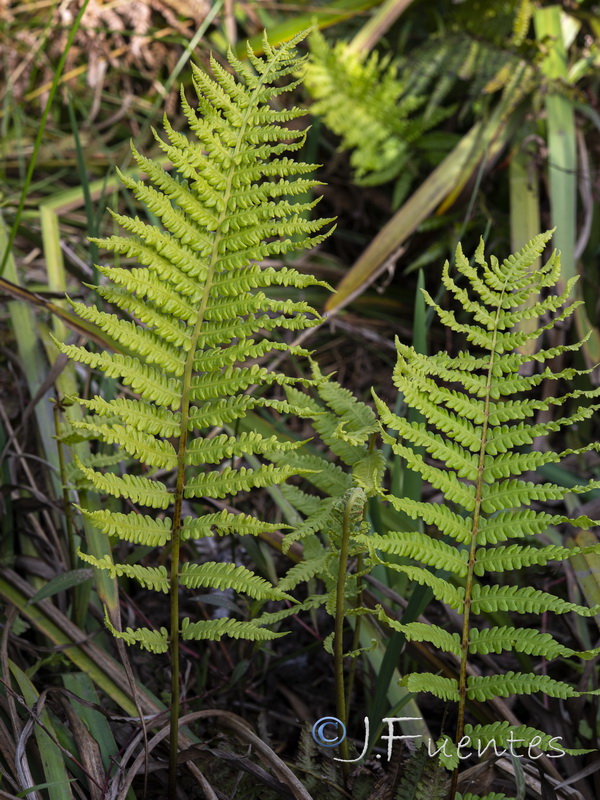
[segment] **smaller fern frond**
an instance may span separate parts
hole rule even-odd
[[[86,468],[76,456],[75,462],[80,470],[91,482],[98,492],[110,494],[116,497],[125,497],[142,506],[165,509],[172,503],[172,495],[162,482],[140,476],[126,475],[119,477],[111,473],[100,473],[92,469]]]
[[[327,126],[342,139],[342,148],[351,151],[350,162],[355,171],[357,182],[364,185],[374,185],[398,177],[415,151],[414,145],[427,129],[438,123],[451,112],[438,109],[426,117],[416,114],[424,104],[426,98],[408,93],[406,82],[399,74],[398,66],[374,52],[368,55],[355,51],[346,43],[338,42],[331,47],[317,30],[310,36],[311,56],[305,76],[305,85],[313,98],[311,113],[322,116]]]
[[[105,625],[114,637],[122,640],[129,645],[135,644],[153,653],[165,653],[168,649],[168,634],[166,628],[163,627],[159,630],[153,630],[146,628],[133,629],[129,627],[124,631],[117,630],[112,624],[107,613],[105,616]]]
[[[271,600],[293,599],[279,588],[274,586],[269,582],[257,576],[253,572],[241,565],[237,566],[231,563],[213,562],[205,562],[201,564],[184,563],[180,575],[180,581],[183,586],[192,589],[209,586],[216,589],[231,589],[237,592],[242,592],[256,599]]]
[[[168,574],[164,566],[154,567],[144,567],[140,565],[133,565],[114,563],[109,555],[99,559],[91,555],[79,551],[78,554],[80,558],[100,570],[105,571],[113,578],[123,576],[135,579],[142,587],[155,591],[161,591],[168,594],[169,589]]]
[[[416,693],[425,692],[433,694],[441,700],[458,702],[459,697],[458,688],[458,680],[428,673],[413,673],[404,676],[400,682],[408,691]]]
[[[459,633],[451,633],[447,631],[439,626],[427,623],[412,622],[408,623],[401,623],[389,617],[379,605],[377,608],[379,620],[385,623],[390,627],[404,634],[409,641],[428,642],[434,645],[437,649],[459,655],[461,645]]]
[[[275,639],[285,635],[285,633],[279,633],[257,625],[251,622],[235,620],[230,618],[224,618],[191,622],[188,617],[182,620],[181,633],[182,638],[187,641],[194,640],[205,640],[218,641],[224,636],[238,639],[240,638],[253,641],[261,641]]]
[[[474,628],[470,631],[469,640],[469,648],[470,652],[484,655],[512,650],[530,655],[543,656],[548,660],[559,657],[567,658],[574,656],[585,659],[593,659],[600,649],[588,651],[575,651],[561,644],[548,633],[541,633],[535,629],[525,628],[516,628],[508,626],[479,629]]]
[[[117,536],[122,539],[134,543],[141,543],[150,547],[161,547],[170,539],[171,519],[167,517],[163,519],[153,517],[135,512],[125,514],[104,509],[93,511],[88,510],[75,505],[78,510],[97,528],[108,536]]]
[[[583,693],[577,691],[565,682],[553,679],[547,675],[520,673],[510,671],[506,673],[487,676],[469,676],[467,682],[467,692],[469,699],[476,699],[482,702],[497,697],[506,697],[516,694],[522,695],[540,691],[549,696],[564,699],[572,697],[580,697]]]

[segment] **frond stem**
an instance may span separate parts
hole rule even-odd
[[[179,683],[180,679],[179,658],[179,591],[182,508],[185,484],[185,469],[192,375],[196,349],[213,285],[223,225],[228,215],[228,203],[232,191],[235,157],[244,141],[250,115],[257,103],[261,91],[278,59],[276,55],[267,66],[251,97],[242,119],[225,188],[223,193],[224,205],[216,227],[212,246],[211,257],[203,292],[186,359],[182,383],[182,395],[180,407],[181,429],[177,457],[177,471],[171,539],[170,602],[170,639],[171,685],[169,775],[168,794],[169,800],[177,800],[177,767],[180,699]],[[277,55],[286,51],[284,47],[277,51]]]
[[[345,506],[343,515],[342,534],[339,555],[338,575],[336,589],[336,603],[334,641],[334,663],[337,715],[344,725],[347,725],[346,703],[343,666],[344,660],[343,635],[345,619],[345,594],[346,578],[353,499],[352,493]],[[347,737],[340,744],[340,754],[344,762],[349,759],[349,754]],[[342,762],[342,773],[345,784],[348,777],[348,764]]]
[[[336,693],[336,703],[338,718],[347,726],[351,686],[353,679],[352,673],[349,682],[348,702],[346,698],[343,667],[344,660],[343,637],[345,618],[345,594],[350,538],[355,511],[355,506],[360,503],[364,515],[364,491],[360,488],[355,488],[348,493],[343,513],[342,524],[342,536],[340,545],[339,556],[338,574],[336,588],[336,599],[334,641],[334,662]],[[346,737],[340,744],[340,753],[343,760],[348,761],[349,756],[348,743]],[[349,768],[347,763],[342,763],[343,782],[347,781]],[[359,582],[357,600],[362,596],[362,587]],[[354,637],[355,644],[359,634],[357,621]]]
[[[470,613],[476,553],[481,509],[484,471],[488,428],[489,424],[490,395],[498,328],[498,323],[501,311],[501,305],[499,305],[496,314],[492,343],[490,350],[490,360],[487,373],[482,430],[476,482],[476,490],[465,589],[461,643],[461,654],[458,689],[459,693],[458,712],[455,742],[458,748],[464,733],[467,687],[467,672],[470,624]],[[449,799],[453,800],[456,791],[458,779],[458,766],[453,771],[449,795]],[[504,295],[506,284],[501,294]]]

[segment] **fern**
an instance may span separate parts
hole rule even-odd
[[[327,126],[340,137],[342,149],[351,150],[350,163],[354,170],[357,182],[362,185],[375,185],[395,178],[403,173],[411,177],[410,162],[416,143],[427,129],[437,124],[449,114],[449,110],[436,109],[426,119],[423,114],[417,115],[425,103],[426,96],[407,93],[408,77],[398,75],[398,65],[374,53],[367,55],[355,52],[346,42],[339,42],[330,47],[322,35],[316,31],[310,37],[311,61],[305,77],[305,85],[312,97],[311,113],[323,118]],[[405,181],[404,192],[410,187]]]
[[[171,794],[174,798],[177,741],[179,640],[217,639],[224,635],[258,641],[277,636],[253,622],[231,619],[179,621],[179,589],[205,586],[233,588],[261,600],[290,598],[243,567],[226,564],[189,564],[181,545],[186,539],[222,533],[256,534],[277,527],[243,514],[218,513],[197,517],[188,511],[206,498],[225,498],[256,488],[277,485],[292,476],[310,472],[301,463],[264,464],[255,469],[231,465],[231,459],[253,453],[268,458],[296,447],[254,432],[208,437],[207,430],[243,419],[252,409],[263,406],[300,414],[307,410],[291,402],[245,394],[254,385],[287,387],[306,382],[248,362],[281,351],[304,357],[308,352],[275,339],[278,332],[304,330],[320,322],[318,312],[301,300],[272,300],[261,290],[274,286],[306,287],[324,284],[291,268],[260,268],[260,260],[320,244],[330,219],[309,219],[316,201],[293,202],[317,184],[310,176],[316,165],[297,162],[287,155],[302,148],[306,132],[286,126],[304,113],[295,108],[275,110],[270,104],[297,82],[282,83],[303,65],[295,50],[305,32],[275,50],[264,38],[264,59],[249,50],[246,64],[228,53],[237,78],[212,58],[213,78],[194,66],[197,111],[181,94],[182,107],[193,137],[178,132],[164,119],[165,140],[155,133],[158,144],[176,168],[172,174],[133,149],[134,157],[147,182],[120,177],[136,198],[162,223],[162,227],[113,213],[114,218],[128,235],[94,240],[98,246],[142,265],[131,269],[101,266],[107,284],[96,288],[99,295],[130,317],[125,318],[72,301],[74,312],[106,332],[121,345],[122,353],[97,353],[72,344],[58,344],[62,354],[118,380],[138,397],[79,399],[90,414],[71,424],[77,434],[117,447],[120,454],[137,462],[144,474],[103,472],[79,462],[79,470],[98,492],[131,501],[136,509],[127,515],[108,510],[82,512],[106,534],[150,547],[170,547],[170,568],[120,564],[82,554],[82,559],[113,576],[125,575],[149,589],[170,593],[171,629],[118,631],[113,620],[106,621],[114,636],[157,653],[170,649],[172,669]],[[157,470],[168,471],[161,481],[154,474]],[[160,515],[144,513],[149,508],[162,510]]]
[[[600,485],[597,481],[568,488],[515,477],[556,461],[569,454],[596,450],[597,444],[559,453],[523,449],[536,438],[591,415],[599,406],[600,389],[573,392],[543,400],[513,396],[519,391],[535,389],[543,379],[568,380],[581,372],[569,368],[555,373],[545,366],[539,374],[519,374],[520,367],[528,362],[542,364],[567,348],[563,346],[526,355],[514,351],[528,338],[537,339],[579,304],[565,302],[574,282],[552,295],[551,290],[560,280],[560,259],[556,252],[538,272],[530,269],[550,239],[551,233],[539,234],[518,253],[499,263],[495,257],[485,261],[482,241],[474,256],[474,267],[457,247],[456,267],[463,280],[459,287],[444,266],[442,283],[472,319],[467,324],[452,311],[440,307],[425,291],[424,297],[446,326],[470,340],[479,352],[423,356],[399,342],[394,384],[404,395],[405,403],[422,413],[425,423],[409,422],[394,415],[375,395],[384,439],[403,460],[442,494],[443,503],[418,502],[400,497],[389,497],[394,507],[414,519],[420,517],[430,526],[428,534],[400,531],[371,538],[371,547],[383,555],[394,554],[413,560],[416,564],[383,563],[431,589],[436,598],[458,611],[463,621],[462,635],[451,634],[436,626],[390,623],[410,640],[430,642],[435,648],[460,656],[459,679],[424,673],[407,675],[402,681],[410,691],[431,693],[443,700],[458,702],[457,745],[466,732],[474,749],[497,733],[499,746],[511,736],[524,739],[523,731],[510,726],[465,728],[465,702],[537,692],[562,699],[587,694],[549,676],[508,671],[503,674],[467,676],[467,662],[472,656],[504,652],[535,654],[549,659],[574,656],[591,659],[598,651],[577,652],[535,629],[504,626],[478,628],[472,616],[489,612],[578,614],[587,618],[600,612],[600,607],[589,608],[532,587],[493,583],[494,575],[567,559],[581,550],[557,545],[539,546],[532,537],[545,531],[549,525],[564,523],[585,527],[600,524],[584,516],[573,518],[536,509],[536,501],[563,500],[567,492],[580,493]],[[535,424],[532,419],[538,411],[586,397],[592,403],[556,420]],[[533,333],[523,333],[518,322],[533,316],[552,321],[538,325]],[[551,737],[534,730],[530,738],[539,736],[539,749],[552,749]],[[445,569],[450,578],[434,575],[429,569]],[[447,765],[458,766],[456,746]],[[384,428],[398,431],[398,440],[384,432]],[[454,771],[452,793],[457,788]]]

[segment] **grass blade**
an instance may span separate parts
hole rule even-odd
[[[39,713],[35,712],[35,707],[40,697],[38,692],[24,672],[14,663],[14,662],[9,661],[10,670],[19,687],[21,693],[26,704],[44,728],[34,721],[34,732],[45,779],[45,787],[48,791],[49,800],[70,800],[72,796],[69,779],[65,767],[62,753],[51,737],[57,738],[48,712],[44,709]],[[22,787],[27,790],[35,787]]]
[[[561,86],[560,82],[568,82],[567,48],[564,41],[562,25],[562,8],[557,4],[536,10],[534,17],[537,39],[546,50],[546,56],[541,64],[541,69],[550,82],[545,97],[546,110],[550,192],[552,223],[556,228],[554,239],[555,245],[562,255],[563,271],[563,281],[567,281],[577,273],[575,253],[577,234],[577,147],[574,103]],[[594,328],[592,336],[582,347],[590,366],[600,362],[600,333]],[[585,336],[592,327],[584,306],[580,306],[575,313],[576,326],[579,338]],[[577,287],[578,300],[582,291]]]
[[[13,224],[10,231],[9,237],[0,262],[0,277],[4,273],[19,226],[20,220],[22,215],[35,168],[38,154],[40,149],[45,130],[46,123],[60,80],[69,52],[88,4],[89,0],[84,0],[69,32],[66,44],[54,74],[48,97],[40,122],[36,136],[32,155],[31,155],[19,203]]]

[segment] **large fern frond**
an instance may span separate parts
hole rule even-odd
[[[569,381],[579,373],[574,369],[551,370],[545,363],[568,348],[575,351],[581,344],[545,349],[526,356],[516,350],[527,338],[538,339],[557,322],[568,317],[577,304],[567,302],[575,281],[560,286],[560,258],[556,252],[537,272],[531,268],[551,238],[550,232],[537,236],[518,253],[500,262],[494,257],[486,261],[482,242],[471,263],[458,246],[455,263],[459,278],[453,278],[446,263],[441,280],[460,305],[460,314],[439,305],[424,291],[425,301],[435,310],[442,323],[474,345],[474,351],[426,356],[397,341],[398,358],[393,378],[407,405],[420,411],[425,422],[410,423],[393,413],[375,396],[384,439],[409,468],[422,476],[440,494],[441,502],[426,503],[390,496],[393,507],[428,524],[428,533],[396,532],[371,538],[371,547],[409,559],[416,563],[387,564],[422,585],[429,586],[435,597],[458,611],[464,622],[460,638],[433,626],[430,631],[418,624],[390,623],[410,640],[426,641],[461,658],[458,680],[426,673],[405,677],[408,690],[429,692],[444,700],[459,701],[458,742],[463,734],[466,699],[484,700],[538,691],[557,698],[577,697],[582,693],[548,675],[508,671],[503,674],[467,676],[467,659],[478,654],[513,652],[552,658],[578,656],[590,659],[597,651],[579,652],[534,629],[500,625],[478,628],[473,616],[504,611],[520,614],[575,613],[588,618],[600,611],[533,587],[494,582],[494,575],[511,574],[529,566],[564,561],[581,550],[558,544],[538,545],[533,538],[551,526],[566,523],[586,528],[599,523],[586,517],[541,511],[539,503],[563,501],[567,493],[583,493],[600,485],[598,480],[566,487],[534,480],[535,470],[567,456],[599,449],[597,443],[556,452],[527,449],[534,439],[591,416],[599,406],[600,389],[581,389],[541,399],[520,393],[534,391],[544,379]],[[535,415],[569,403],[572,409],[562,417],[535,422]],[[540,320],[532,333],[524,334],[518,324],[527,318]],[[451,578],[432,573],[433,569],[444,570]],[[514,477],[529,472],[529,481]],[[548,745],[548,737],[540,739],[542,749]]]
[[[113,214],[127,235],[95,240],[97,247],[138,263],[136,267],[98,267],[107,284],[95,288],[102,299],[121,310],[119,315],[72,301],[74,313],[101,328],[121,345],[122,353],[97,352],[72,344],[58,344],[60,350],[74,360],[114,378],[138,396],[107,400],[98,396],[79,400],[89,414],[72,424],[75,432],[112,447],[137,465],[121,475],[80,464],[80,470],[98,492],[129,500],[137,509],[126,514],[106,509],[83,513],[107,535],[156,548],[168,542],[172,552],[170,574],[161,568],[121,564],[81,555],[98,569],[132,578],[148,588],[169,592],[175,605],[180,587],[228,587],[261,599],[282,599],[288,596],[242,566],[188,563],[180,546],[187,539],[227,533],[256,534],[279,527],[247,515],[224,512],[201,514],[204,498],[228,498],[257,487],[273,486],[307,471],[301,463],[240,465],[238,458],[287,454],[299,446],[251,431],[231,435],[213,432],[263,406],[286,413],[311,414],[306,405],[268,396],[268,388],[308,383],[253,362],[283,352],[306,358],[308,350],[286,344],[285,332],[303,330],[319,323],[319,314],[302,299],[272,299],[268,288],[328,286],[289,267],[261,267],[261,261],[320,244],[331,220],[310,218],[315,202],[294,201],[318,184],[310,175],[316,165],[298,162],[289,156],[302,147],[307,132],[287,123],[303,115],[299,109],[282,107],[278,97],[296,84],[291,78],[304,61],[295,50],[305,33],[276,49],[264,38],[264,56],[243,64],[230,53],[228,58],[238,77],[211,58],[212,76],[193,66],[196,109],[183,92],[180,101],[192,135],[179,132],[164,118],[164,138],[155,133],[157,143],[174,165],[168,170],[133,148],[133,157],[146,180],[120,176],[124,184],[159,223]],[[264,629],[238,619],[184,623],[181,632],[185,639],[231,636],[262,640],[272,636]],[[166,648],[166,633],[127,630],[116,635],[158,652]],[[261,385],[261,397],[251,395],[254,386]],[[162,514],[147,515],[147,508],[160,509]]]

